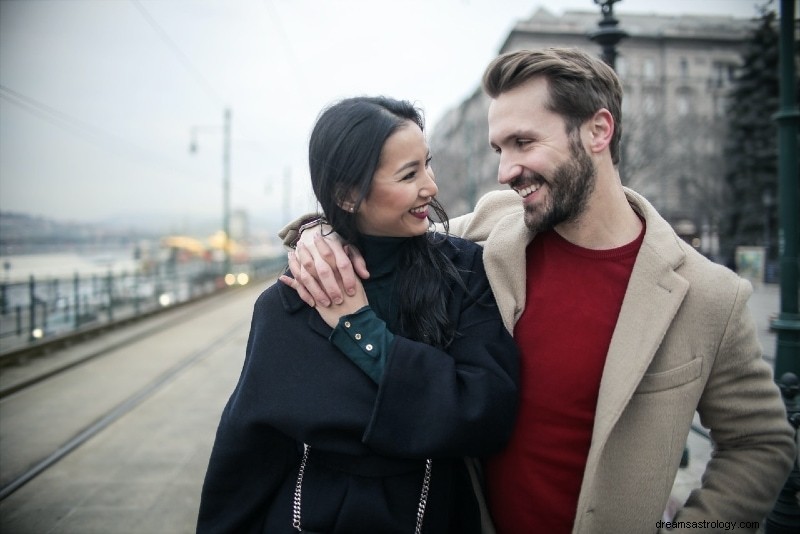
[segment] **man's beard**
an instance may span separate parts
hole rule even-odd
[[[549,230],[562,223],[575,221],[583,212],[594,189],[596,181],[596,170],[593,162],[580,143],[578,139],[570,135],[570,152],[571,158],[557,167],[547,182],[549,196],[543,207],[525,206],[525,224],[530,230],[538,233]]]

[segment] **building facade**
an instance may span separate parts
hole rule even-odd
[[[620,26],[629,35],[617,47],[616,70],[623,84],[623,136],[620,172],[623,182],[646,196],[684,238],[707,255],[714,257],[720,252],[717,231],[731,199],[725,198],[723,148],[726,125],[727,96],[741,61],[742,48],[756,21],[749,19],[712,16],[667,16],[627,14],[623,11],[615,14]],[[440,197],[452,216],[468,211],[478,197],[486,191],[500,188],[496,182],[497,157],[488,149],[486,118],[488,99],[478,87],[470,98],[449,113],[436,125],[431,138],[437,173],[445,179],[440,180]],[[599,56],[602,50],[587,37],[599,27],[600,11],[568,11],[559,17],[541,7],[528,19],[517,22],[498,52],[559,46],[577,47]]]

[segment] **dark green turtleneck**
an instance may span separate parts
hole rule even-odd
[[[376,382],[380,380],[389,350],[394,337],[387,325],[397,325],[398,313],[394,290],[394,285],[400,253],[409,238],[362,236],[360,247],[371,277],[363,282],[364,288],[369,304],[353,314],[343,316],[329,338],[332,343]]]

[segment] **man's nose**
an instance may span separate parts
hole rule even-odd
[[[517,163],[510,158],[501,156],[500,162],[499,162],[497,179],[500,184],[507,185],[519,176],[522,172],[522,166]]]

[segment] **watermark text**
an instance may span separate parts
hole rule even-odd
[[[726,531],[732,531],[738,529],[744,529],[757,530],[760,526],[760,522],[736,521],[724,521],[716,520],[710,521],[706,520],[696,521],[668,521],[658,520],[655,527],[659,529],[664,528],[669,530],[676,529],[712,529]]]

